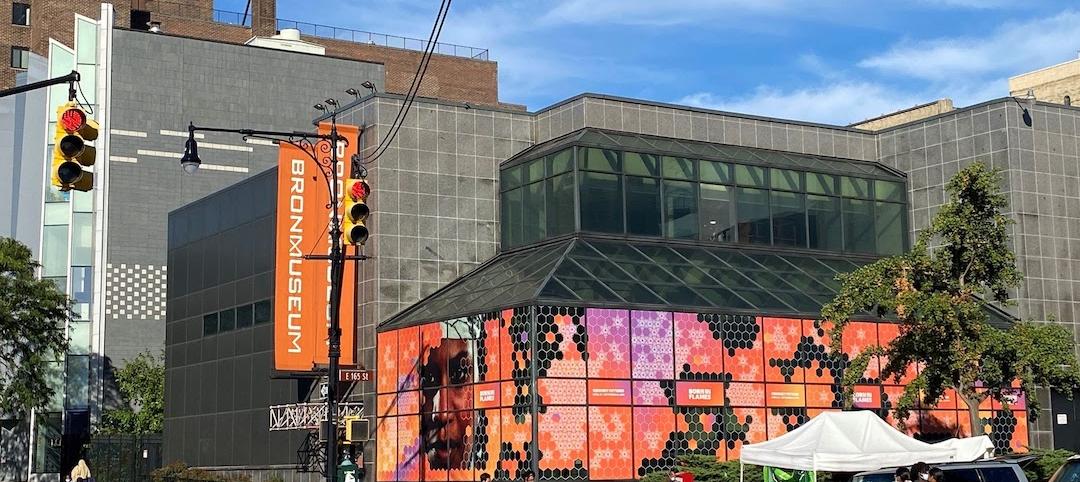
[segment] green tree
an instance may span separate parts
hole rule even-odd
[[[1080,377],[1071,334],[1058,324],[1019,322],[1004,331],[990,326],[985,308],[986,301],[1009,304],[1009,293],[1023,281],[1008,241],[1011,221],[1003,212],[1008,200],[999,190],[999,174],[976,162],[957,173],[946,186],[950,199],[920,234],[910,252],[880,260],[840,277],[842,286],[836,298],[822,309],[822,317],[835,323],[831,333],[833,351],[840,353],[842,330],[852,317],[867,312],[898,321],[901,334],[886,347],[868,349],[854,359],[842,378],[848,405],[853,386],[864,371],[871,356],[884,355],[888,360],[881,370],[882,377],[897,380],[913,363],[920,367],[918,375],[907,387],[895,407],[898,420],[905,420],[921,394],[924,404],[935,405],[947,389],[953,389],[969,408],[970,422],[974,432],[980,432],[978,405],[989,397],[1007,406],[1011,393],[1008,387],[1017,379],[1026,393],[1033,394],[1036,386],[1051,385],[1071,394],[1080,386]],[[1038,397],[1028,396],[1027,401],[1032,418],[1037,417]]]
[[[123,367],[116,371],[115,376],[119,390],[126,403],[123,407],[104,411],[99,429],[102,433],[123,434],[148,434],[161,433],[163,429],[164,411],[165,370],[162,356],[156,357],[145,351],[127,362]]]
[[[37,278],[35,272],[40,265],[32,259],[31,252],[26,246],[11,238],[0,238],[0,412],[22,413],[26,410],[45,407],[52,394],[49,380],[57,372],[59,365],[55,361],[60,360],[67,349],[66,322],[72,314],[70,299],[50,281]]]

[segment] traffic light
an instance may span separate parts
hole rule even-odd
[[[83,169],[94,164],[96,157],[96,149],[92,146],[87,145],[87,141],[97,140],[98,134],[98,124],[83,110],[72,101],[60,106],[57,111],[57,123],[54,138],[54,145],[52,167],[52,184],[62,191],[76,190],[89,192],[93,187],[94,174]]]
[[[345,443],[351,443],[364,442],[369,440],[369,429],[368,420],[357,417],[344,417],[343,422],[345,429]]]
[[[366,221],[370,214],[370,207],[365,203],[370,193],[370,185],[363,179],[346,179],[344,186],[345,190],[343,231],[347,244],[362,245],[367,241],[369,234]]]

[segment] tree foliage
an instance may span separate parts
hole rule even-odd
[[[1035,461],[1028,464],[1023,467],[1024,472],[1027,477],[1029,482],[1045,482],[1071,457],[1076,454],[1068,450],[1060,449],[1053,450],[1047,449],[1029,449],[1029,454],[1039,456]]]
[[[99,429],[102,433],[125,434],[148,434],[161,433],[163,429],[164,410],[165,370],[162,357],[155,357],[148,352],[144,352],[127,361],[125,366],[116,371],[116,379],[119,390],[127,405],[123,407],[104,411]]]
[[[990,301],[1008,305],[1010,291],[1018,287],[1023,279],[1009,244],[1010,219],[1004,213],[1008,200],[999,188],[999,174],[976,162],[957,173],[946,185],[950,198],[919,236],[910,252],[885,258],[840,277],[842,285],[837,297],[823,308],[821,317],[832,322],[832,349],[838,353],[842,350],[842,331],[852,317],[867,312],[899,322],[899,336],[886,347],[867,350],[854,359],[842,379],[849,403],[851,390],[872,356],[884,355],[887,359],[880,376],[898,380],[912,364],[920,367],[916,379],[908,385],[895,407],[898,420],[905,420],[918,401],[934,406],[950,388],[968,405],[971,427],[981,427],[977,407],[989,397],[1007,406],[1012,400],[1011,384],[1018,379],[1026,393],[1033,393],[1036,385],[1052,385],[1070,394],[1080,386],[1080,377],[1071,334],[1060,325],[1021,322],[1004,331],[990,326],[985,304]],[[1038,397],[1031,396],[1026,399],[1032,418],[1038,416]]]
[[[72,313],[70,299],[50,281],[37,278],[35,272],[40,265],[32,259],[31,251],[24,245],[12,238],[0,238],[0,412],[19,414],[27,410],[46,406],[52,394],[50,380],[61,370],[59,363],[67,349],[66,323]]]

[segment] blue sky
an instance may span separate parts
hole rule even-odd
[[[940,98],[951,98],[959,107],[1007,95],[1007,77],[1076,58],[1080,43],[1080,6],[1070,2],[986,0],[492,0],[458,0],[454,2],[440,41],[491,49],[491,59],[499,63],[500,99],[536,110],[582,92],[594,92],[801,120],[845,124]],[[279,0],[277,17],[425,39],[439,4],[434,0]],[[246,0],[214,0],[218,9],[242,11]]]

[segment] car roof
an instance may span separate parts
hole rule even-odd
[[[985,460],[987,461],[963,462],[954,462],[939,464],[932,465],[943,469],[952,469],[975,468],[991,466],[1010,466],[1019,467],[1016,463],[1010,461],[1000,460]],[[856,476],[865,475],[888,474],[894,474],[896,467],[882,469],[858,473]],[[1079,454],[1069,459],[1080,458]]]

